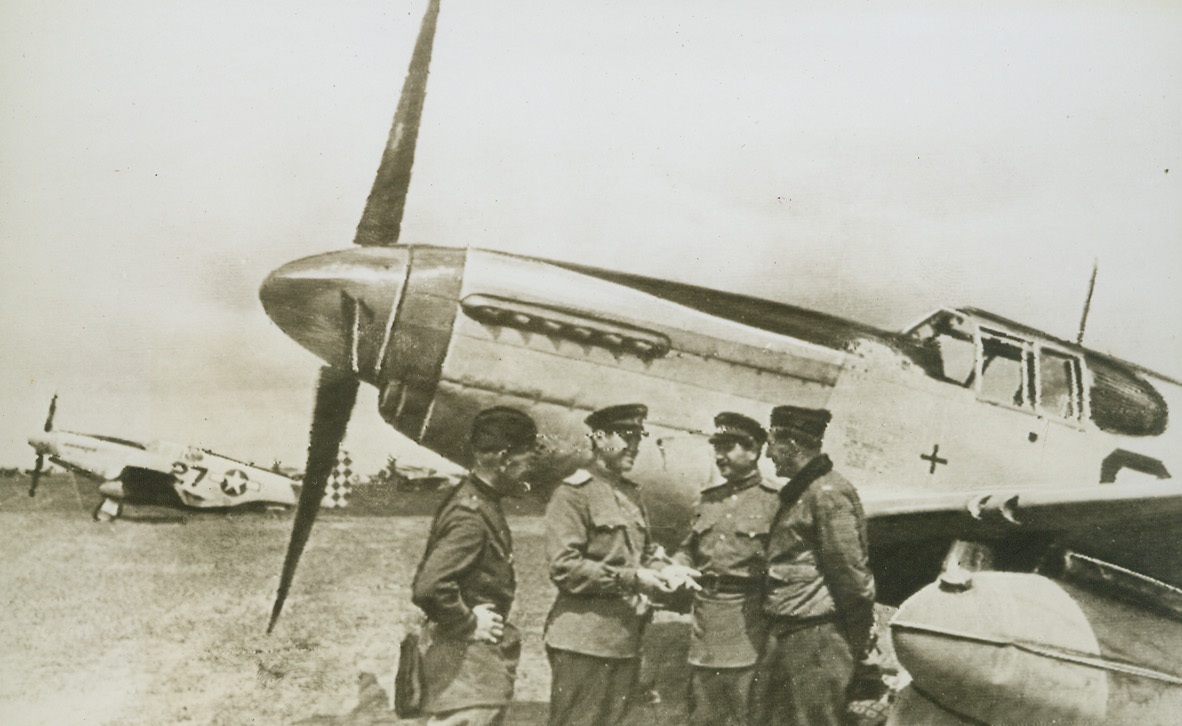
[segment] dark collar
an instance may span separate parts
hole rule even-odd
[[[726,496],[744,491],[756,486],[761,483],[761,475],[758,468],[750,474],[742,479],[735,481],[725,481],[721,484],[711,488],[709,492],[721,496]]]
[[[812,483],[832,470],[834,465],[826,454],[820,454],[811,460],[794,476],[788,482],[780,491],[779,495],[783,504],[791,506]]]
[[[485,482],[474,474],[470,473],[467,479],[472,485],[475,490],[481,494],[495,501],[499,501],[503,495],[491,485]]]

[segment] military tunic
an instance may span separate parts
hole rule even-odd
[[[515,595],[515,578],[511,535],[496,490],[470,474],[443,503],[433,522],[426,549],[413,582],[413,601],[429,618],[424,634],[425,713],[437,714],[473,707],[503,706],[512,699],[515,674],[521,646],[518,629],[506,623],[501,643],[469,642],[477,623],[472,608],[488,603],[507,620]]]
[[[550,576],[559,591],[548,617],[545,636],[546,645],[552,648],[606,658],[634,658],[640,655],[639,644],[642,627],[648,613],[648,602],[637,590],[637,569],[654,564],[656,545],[650,540],[647,518],[636,483],[621,478],[614,485],[608,472],[580,471],[565,481],[553,494],[546,511],[546,542]]]
[[[763,583],[766,570],[765,550],[770,526],[779,505],[778,491],[756,472],[738,482],[727,482],[703,491],[691,529],[673,557],[673,562],[697,569],[703,574],[698,580],[702,589],[694,594],[688,660],[692,667],[689,693],[691,726],[749,725],[750,699],[756,665],[766,637],[766,620],[762,610]]]
[[[764,607],[770,619],[770,635],[760,669],[768,690],[757,700],[772,712],[760,715],[767,722],[808,725],[840,724],[844,714],[847,689],[857,660],[863,657],[869,647],[874,615],[875,586],[869,565],[867,529],[861,503],[854,487],[833,469],[829,458],[822,454],[808,463],[781,491],[782,508],[773,524],[768,545],[768,581]]]
[[[622,722],[633,705],[639,676],[640,638],[649,613],[648,599],[638,593],[637,570],[655,563],[657,547],[649,538],[648,522],[636,484],[598,468],[593,473],[582,470],[566,480],[553,494],[546,510],[546,542],[550,576],[559,591],[547,619],[545,635],[552,671],[550,726],[605,726]]]
[[[809,462],[780,492],[785,507],[773,526],[768,547],[768,590],[764,608],[771,615],[786,621],[804,622],[832,619],[845,631],[855,652],[867,647],[872,626],[875,586],[869,564],[867,528],[861,502],[854,487],[833,469],[829,457],[822,455]]]
[[[762,646],[765,632],[761,603],[766,565],[765,549],[772,520],[779,506],[777,489],[756,473],[738,482],[729,482],[704,490],[691,530],[678,549],[672,561],[700,570],[702,590],[695,594],[689,660],[692,665],[713,668],[749,667],[755,664]]]

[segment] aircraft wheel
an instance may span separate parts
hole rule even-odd
[[[93,520],[100,522],[112,522],[122,514],[123,504],[108,498],[105,498],[96,508],[93,513]]]

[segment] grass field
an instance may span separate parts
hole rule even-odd
[[[426,516],[356,517],[325,511],[315,526],[284,612],[271,636],[264,632],[291,528],[291,514],[199,514],[180,521],[94,523],[89,514],[98,500],[91,485],[66,476],[44,479],[36,499],[26,497],[27,479],[0,479],[0,588],[6,609],[0,623],[0,723],[10,726],[238,724],[399,724],[387,706],[400,638],[421,616],[410,602],[409,587],[426,538],[429,520]],[[555,591],[546,578],[540,517],[512,516],[519,586],[512,620],[523,630],[524,648],[510,724],[544,724],[550,674],[541,641],[542,625]],[[647,673],[664,699],[637,714],[636,722],[652,726],[684,724],[686,624],[664,617],[651,627]]]
[[[430,524],[427,517],[352,517],[326,512],[316,525],[282,617],[270,637],[264,633],[291,525],[290,515],[200,514],[180,522],[99,524],[89,520],[95,499],[88,485],[67,476],[44,480],[36,500],[28,499],[23,478],[0,481],[0,526],[6,534],[0,544],[0,592],[4,592],[5,616],[0,622],[0,724],[185,724],[397,723],[382,702],[359,703],[359,682],[370,682],[367,697],[390,691],[399,639],[420,615],[410,603],[409,587]],[[512,723],[544,723],[549,684],[541,637],[542,623],[554,593],[544,574],[540,517],[512,517],[520,586],[512,619],[524,632],[525,644]]]

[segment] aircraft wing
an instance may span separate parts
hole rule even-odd
[[[127,454],[108,455],[92,457],[66,456],[50,456],[49,461],[73,472],[101,481],[113,481],[121,478],[130,470],[142,470],[163,475],[176,476],[171,461],[147,452],[134,451]]]
[[[144,470],[175,476],[174,463],[172,459],[150,451],[132,451],[127,456],[124,462],[124,467]]]
[[[988,543],[994,556],[989,568],[1027,572],[1043,564],[1047,555],[1064,547],[1172,585],[1182,587],[1182,542],[1172,534],[1182,528],[1182,484],[1165,481],[1126,485],[1110,484],[1077,487],[1036,488],[950,493],[891,493],[862,490],[862,500],[867,519],[871,556],[881,603],[898,604],[938,576],[951,544],[958,540]]]
[[[971,538],[1004,536],[1016,533],[1044,533],[1093,531],[1115,527],[1128,528],[1131,521],[1141,524],[1173,520],[1182,517],[1182,483],[1167,481],[1127,485],[1105,484],[1090,487],[1007,489],[979,492],[905,494],[901,496],[864,496],[863,502],[874,544],[888,544],[933,537]]]

